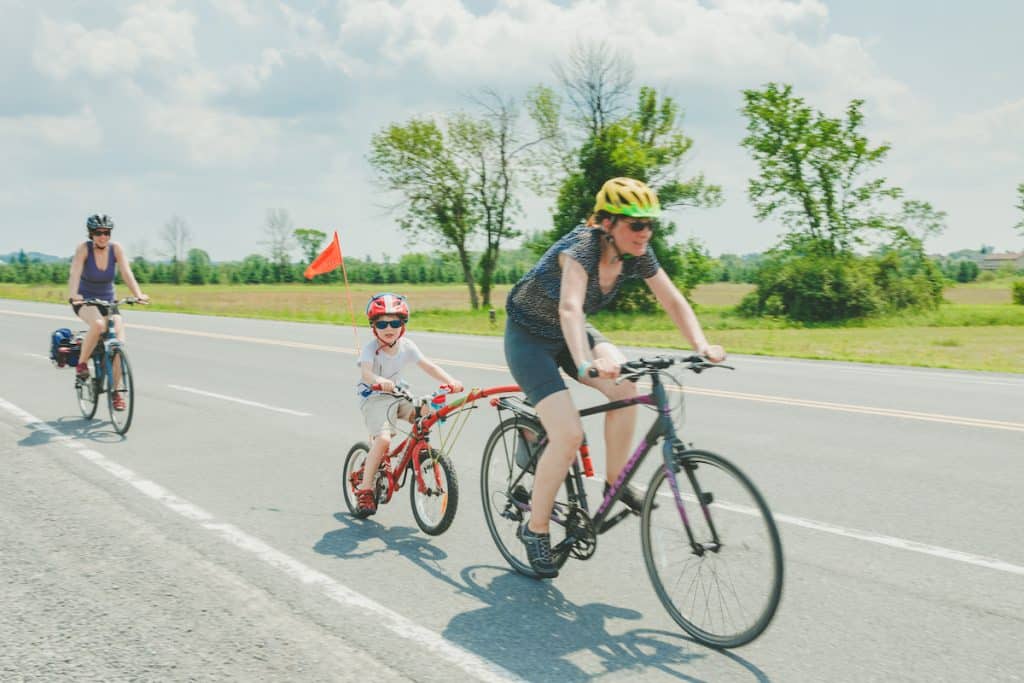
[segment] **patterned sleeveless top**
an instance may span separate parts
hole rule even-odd
[[[94,246],[91,240],[85,243],[87,247],[87,254],[84,267],[81,275],[78,292],[83,298],[97,298],[110,301],[114,299],[114,282],[116,271],[116,254],[112,243],[106,248],[110,251],[106,270],[99,270],[95,258]]]
[[[649,243],[644,256],[624,259],[622,270],[609,292],[605,295],[600,288],[598,270],[604,233],[601,229],[581,225],[566,234],[550,247],[529,272],[514,286],[507,299],[506,308],[509,319],[525,328],[533,334],[548,339],[557,340],[563,338],[558,311],[562,272],[557,258],[563,251],[580,264],[589,275],[584,304],[584,314],[589,315],[606,307],[615,297],[622,283],[629,279],[653,277],[661,267]]]

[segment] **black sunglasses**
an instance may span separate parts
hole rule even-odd
[[[400,320],[392,320],[388,321],[382,320],[375,321],[373,324],[375,328],[379,330],[383,330],[389,327],[396,329],[401,328],[405,323],[405,321],[398,319]]]
[[[91,234],[95,236],[111,236],[111,229],[98,229],[91,231]]]
[[[650,221],[634,220],[626,221],[633,232],[641,232],[646,229],[650,229],[653,233],[653,223]]]

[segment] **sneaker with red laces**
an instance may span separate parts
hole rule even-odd
[[[89,378],[90,374],[88,364],[85,362],[81,362],[76,365],[76,375],[78,379],[84,380]]]
[[[356,491],[357,499],[357,511],[360,515],[367,516],[375,514],[377,507],[374,491],[370,489],[360,489]]]
[[[113,408],[118,411],[124,411],[126,408],[126,404],[125,400],[123,396],[119,394],[115,394],[112,400]]]

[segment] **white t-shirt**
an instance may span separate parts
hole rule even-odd
[[[372,371],[376,376],[391,380],[397,385],[401,382],[401,371],[406,365],[417,363],[423,359],[423,355],[416,344],[409,337],[402,336],[393,349],[382,348],[376,339],[372,340],[363,347],[356,365],[361,367],[362,363],[371,363]],[[371,395],[379,393],[371,390],[369,385],[361,381],[356,384],[357,394],[364,400]],[[396,351],[395,355],[389,355],[388,351]]]

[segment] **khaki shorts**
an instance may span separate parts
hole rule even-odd
[[[413,407],[410,401],[403,399],[397,399],[391,395],[373,394],[364,401],[361,408],[366,426],[370,435],[374,437],[385,432],[393,435],[397,432],[395,426],[389,421],[408,420],[413,415]]]

